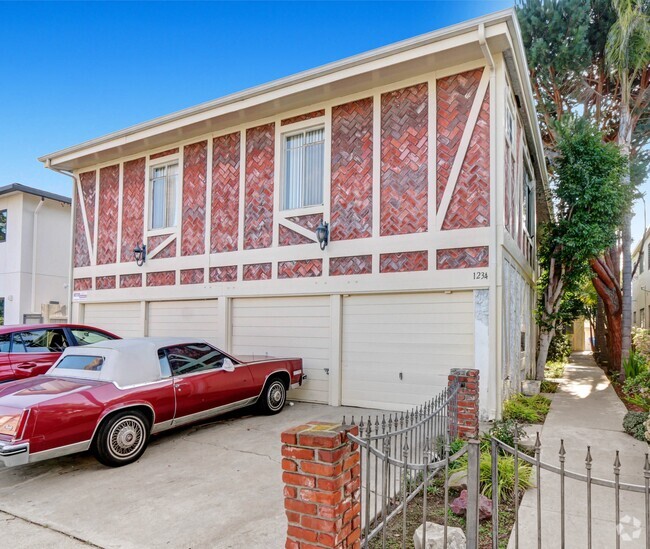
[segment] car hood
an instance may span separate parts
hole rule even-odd
[[[47,376],[41,375],[0,385],[0,406],[23,409],[69,394],[85,390],[106,383],[92,380],[81,380],[70,378]]]

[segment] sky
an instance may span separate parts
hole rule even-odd
[[[282,77],[511,6],[512,0],[388,2],[53,2],[0,2],[0,186],[16,182],[70,196],[71,179],[43,168],[38,157],[129,126]],[[638,200],[633,227],[633,238],[639,239],[643,230],[643,204]],[[647,182],[641,192],[650,191]]]

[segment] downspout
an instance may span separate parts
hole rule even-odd
[[[45,202],[45,198],[41,197],[39,203],[34,211],[33,224],[32,256],[31,298],[31,310],[33,314],[37,313],[36,308],[36,279],[37,255],[38,223],[38,215],[41,208]]]
[[[74,237],[75,217],[78,213],[75,206],[76,202],[77,184],[77,177],[71,172],[52,167],[51,162],[51,158],[47,158],[45,164],[45,168],[69,177],[72,179],[73,187],[71,198],[71,209],[72,213],[71,217],[69,249],[70,253],[69,263],[68,286],[66,306],[67,310],[67,322],[71,324],[72,318],[72,303],[73,281],[74,255]]]
[[[500,369],[498,365],[499,357],[499,348],[501,344],[501,331],[499,327],[500,318],[498,316],[498,281],[501,275],[498,231],[496,219],[497,206],[495,202],[492,212],[491,248],[493,249],[494,275],[490,280],[489,297],[489,308],[488,337],[491,342],[490,349],[488,356],[489,376],[487,391],[487,411],[489,418],[497,418],[500,409],[501,389],[498,373]],[[496,75],[494,58],[491,52],[485,36],[485,25],[481,23],[477,26],[478,42],[490,72],[490,83],[489,88],[491,100],[490,114],[491,124],[493,128],[496,120],[492,107],[496,102]],[[491,139],[490,162],[492,171],[496,169],[496,144],[493,139],[495,131],[491,129]],[[496,173],[490,173],[491,180],[496,184]],[[496,199],[496,193],[490,193]]]

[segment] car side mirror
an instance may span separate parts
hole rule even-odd
[[[232,361],[228,358],[224,358],[224,359],[222,367],[224,371],[230,372],[234,372],[235,370],[235,366]]]

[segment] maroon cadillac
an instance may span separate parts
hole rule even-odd
[[[285,405],[287,390],[301,385],[303,377],[302,359],[269,359],[245,362],[223,352],[204,341],[175,338],[141,338],[124,340],[107,340],[81,347],[68,347],[46,374],[0,384],[0,464],[15,466],[88,450],[102,463],[109,466],[122,466],[136,461],[145,451],[150,435],[250,405],[256,405],[261,412],[271,414],[279,413]]]

